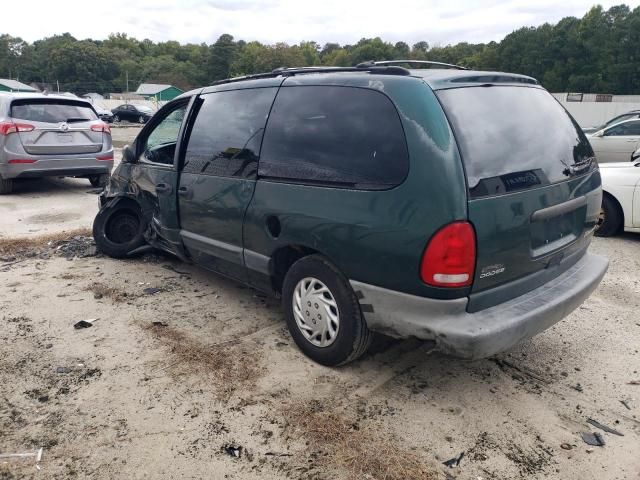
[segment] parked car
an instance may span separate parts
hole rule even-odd
[[[106,185],[114,160],[110,127],[100,120],[89,102],[60,96],[38,94],[0,93],[0,194],[7,194],[12,192],[14,180],[50,176],[86,177],[96,187]]]
[[[603,186],[603,198],[599,225],[596,234],[605,237],[612,236],[624,231],[640,233],[640,149],[632,155],[632,162],[620,162],[601,165],[601,174]]]
[[[326,365],[338,365],[356,359],[368,348],[373,330],[392,336],[434,340],[440,351],[467,358],[491,356],[551,326],[581,304],[603,279],[609,260],[587,252],[598,218],[602,197],[598,166],[586,137],[562,107],[532,78],[520,75],[451,69],[406,69],[388,62],[348,68],[296,68],[230,80],[183,94],[163,107],[127,148],[102,197],[93,229],[98,248],[112,257],[124,257],[151,246],[281,297],[289,330],[298,347],[313,360]]]
[[[116,123],[122,120],[143,124],[147,122],[152,117],[154,113],[150,107],[140,105],[124,104],[112,109],[113,119]]]
[[[113,113],[109,110],[99,105],[93,104],[93,106],[100,119],[108,123],[112,123],[114,118]]]
[[[599,163],[616,162],[620,162],[629,161],[633,152],[637,150],[640,145],[640,119],[631,119],[611,126],[592,134],[588,137],[597,159]]]
[[[601,130],[605,129],[605,128],[621,122],[627,120],[640,118],[640,110],[632,110],[625,113],[614,117],[609,120],[602,125],[585,128],[582,129],[586,133],[594,133]]]

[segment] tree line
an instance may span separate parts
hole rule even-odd
[[[157,42],[132,38],[123,33],[112,34],[105,40],[78,40],[68,33],[30,42],[6,34],[0,35],[0,78],[14,78],[26,83],[34,82],[44,87],[77,93],[134,91],[140,83],[167,83],[186,89],[205,85],[228,77],[269,71],[281,67],[314,66],[352,66],[364,61],[400,59],[429,60],[456,64],[475,69],[508,71],[536,77],[548,90],[593,93],[634,94],[640,90],[640,7],[631,10],[626,4],[605,9],[600,6],[592,7],[582,18],[566,17],[557,23],[517,29],[501,41],[475,44],[466,42],[443,46],[421,41],[411,45],[404,42],[390,43],[378,38],[364,38],[352,45],[307,41],[292,45],[281,43],[268,45],[255,41],[236,40],[230,34],[223,34],[212,44],[181,44],[175,41]]]

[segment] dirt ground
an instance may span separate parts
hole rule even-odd
[[[594,240],[591,250],[611,258],[610,270],[599,288],[584,305],[550,330],[502,355],[472,363],[443,356],[422,342],[378,340],[367,357],[346,367],[331,369],[310,362],[297,349],[286,330],[279,302],[238,284],[157,253],[119,262],[99,255],[87,235],[98,201],[85,180],[44,180],[0,200],[0,386],[0,480],[65,478],[120,479],[168,478],[257,479],[542,479],[583,480],[640,479],[640,234]],[[606,445],[590,447],[581,439],[581,432],[598,432]],[[624,435],[606,432],[586,422],[590,417]],[[9,454],[36,454],[42,448],[40,462],[33,456],[5,458]],[[91,328],[73,329],[78,320],[90,320]],[[77,218],[55,216],[69,212],[82,215]],[[461,458],[458,465],[446,466],[443,462]]]

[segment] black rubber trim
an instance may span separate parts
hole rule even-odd
[[[83,176],[103,174],[110,174],[110,168],[106,166],[104,167],[87,167],[79,168],[57,169],[27,170],[20,173],[14,178],[37,178],[51,176],[69,177],[70,176]]]

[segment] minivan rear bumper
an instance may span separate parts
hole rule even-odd
[[[394,337],[412,337],[435,340],[438,348],[444,352],[459,357],[471,359],[484,358],[508,349],[522,340],[532,337],[553,325],[570,313],[582,303],[600,283],[608,268],[608,258],[587,253],[574,265],[556,278],[525,294],[508,301],[474,313],[466,312],[468,299],[442,300],[414,296],[354,281],[350,281],[358,297],[369,328]]]

